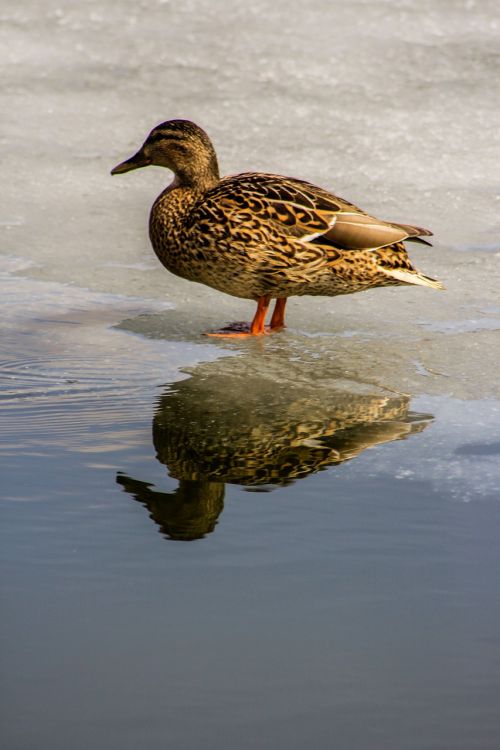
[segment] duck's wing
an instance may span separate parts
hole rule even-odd
[[[432,235],[429,230],[409,225],[383,221],[369,215],[353,204],[305,181],[270,174],[246,173],[225,178],[211,191],[210,196],[228,215],[242,222],[260,221],[274,226],[283,235],[302,243],[312,242],[341,250],[376,249],[409,239]]]
[[[433,235],[431,231],[423,228],[410,225],[382,221],[364,213],[355,211],[342,210],[333,226],[325,235],[325,239],[332,241],[337,247],[345,249],[377,249],[407,240],[418,241],[429,244],[426,240],[421,240],[421,236],[428,236]]]

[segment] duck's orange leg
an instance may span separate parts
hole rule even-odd
[[[269,296],[263,296],[258,299],[256,312],[250,327],[250,335],[261,335],[265,333],[265,320],[270,301]]]
[[[287,302],[287,298],[278,298],[275,305],[270,324],[271,331],[284,328],[285,326],[285,307]]]
[[[218,337],[245,337],[262,335],[268,332],[265,325],[265,320],[270,301],[270,297],[266,296],[261,296],[257,302],[257,309],[254,317],[250,325],[247,323],[234,323],[218,331],[205,333],[207,336]]]

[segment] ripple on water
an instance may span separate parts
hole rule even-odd
[[[71,450],[99,452],[115,449],[122,443],[128,443],[137,431],[131,426],[139,408],[143,414],[151,409],[151,395],[138,368],[116,369],[116,374],[111,372],[109,364],[87,357],[25,357],[0,360],[0,408],[2,412],[2,425],[0,449],[3,453],[37,450],[56,445],[62,445]]]
[[[96,293],[62,284],[47,282],[10,275],[24,269],[22,259],[2,258],[0,265],[0,280],[4,305],[0,325],[2,329],[2,355],[0,361],[0,408],[2,416],[2,429],[0,433],[0,450],[11,455],[56,444],[73,450],[90,449],[91,440],[103,450],[105,441],[95,439],[106,431],[116,445],[114,437],[119,430],[124,434],[138,409],[149,409],[150,389],[166,371],[162,342],[149,342],[113,329],[124,317],[140,314],[151,307],[162,309],[166,306],[139,299]]]
[[[87,398],[92,394],[97,395],[107,391],[117,394],[134,386],[134,381],[143,382],[143,374],[127,368],[126,376],[114,375],[110,378],[109,365],[103,367],[98,360],[91,360],[87,357],[69,359],[65,357],[21,357],[10,360],[0,360],[0,402],[18,401],[64,397],[70,397],[76,401],[80,396]]]

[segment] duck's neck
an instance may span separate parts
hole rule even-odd
[[[218,184],[220,178],[218,168],[214,169],[193,172],[189,171],[180,171],[175,174],[174,180],[169,187],[170,189],[179,188],[188,188],[195,191],[203,193]]]
[[[181,187],[190,188],[202,192],[204,192],[213,187],[219,182],[220,178],[218,163],[216,154],[213,148],[206,148],[191,155],[189,162],[181,163],[176,164],[175,173],[175,187]]]

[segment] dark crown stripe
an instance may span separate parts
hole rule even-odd
[[[151,134],[147,139],[149,143],[156,142],[160,140],[179,141],[183,141],[187,138],[184,135],[169,131],[161,131]]]

